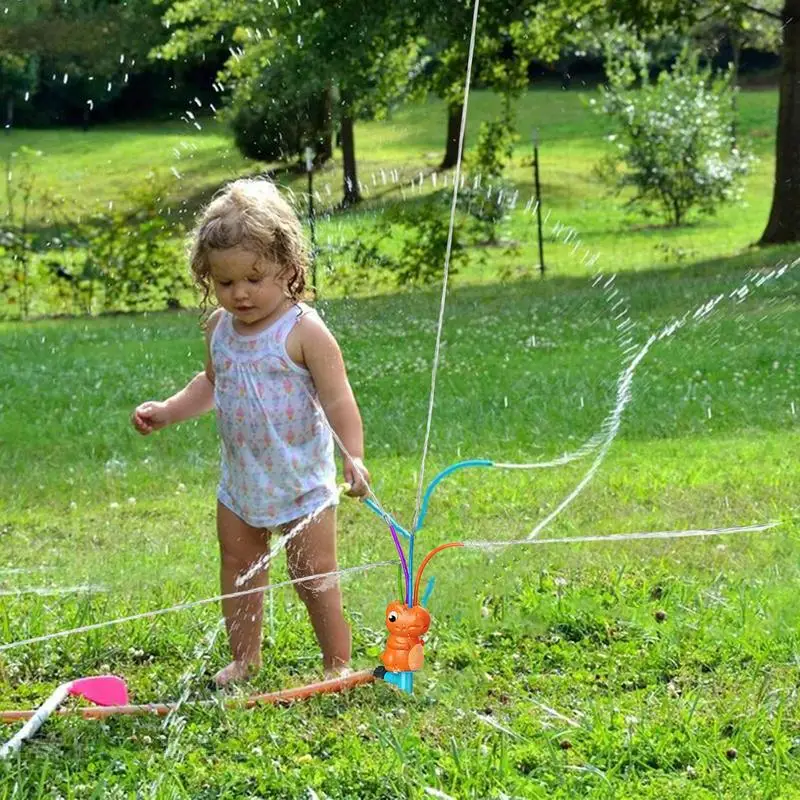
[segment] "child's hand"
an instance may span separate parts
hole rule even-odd
[[[344,479],[351,486],[346,495],[353,497],[363,497],[367,495],[369,490],[368,484],[371,480],[369,473],[360,458],[356,458],[350,459],[345,456],[343,465]]]
[[[167,404],[163,402],[153,401],[147,401],[136,408],[132,414],[131,419],[132,424],[140,434],[147,435],[170,424],[171,421],[167,409]]]

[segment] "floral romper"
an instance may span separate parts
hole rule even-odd
[[[316,403],[317,393],[309,372],[292,361],[286,350],[286,339],[300,317],[317,313],[304,304],[297,304],[266,329],[254,335],[241,335],[234,330],[232,314],[224,310],[212,336],[210,346],[215,376],[215,400],[218,428],[221,438],[221,477],[217,495],[220,502],[251,526],[271,528],[307,515],[325,505],[335,505],[338,501],[333,439],[323,413]]]

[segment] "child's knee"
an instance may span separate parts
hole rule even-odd
[[[244,572],[255,566],[259,561],[263,554],[259,553],[254,554],[245,552],[226,546],[221,543],[220,550],[221,563],[224,569],[240,572]]]

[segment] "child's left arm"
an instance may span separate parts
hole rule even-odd
[[[363,496],[367,494],[370,477],[363,463],[364,451],[363,426],[359,410],[348,379],[343,358],[337,341],[321,320],[310,317],[298,325],[299,341],[303,362],[310,373],[315,384],[321,405],[331,425],[343,444],[347,452],[343,454],[344,479],[351,485],[350,495]]]

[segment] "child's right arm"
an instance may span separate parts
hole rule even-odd
[[[146,435],[169,425],[181,422],[212,410],[214,405],[214,374],[210,351],[210,340],[219,318],[221,311],[217,310],[209,317],[206,327],[206,354],[205,369],[197,374],[183,389],[163,402],[155,401],[148,401],[138,406],[134,411],[131,418],[132,423],[140,434]]]

